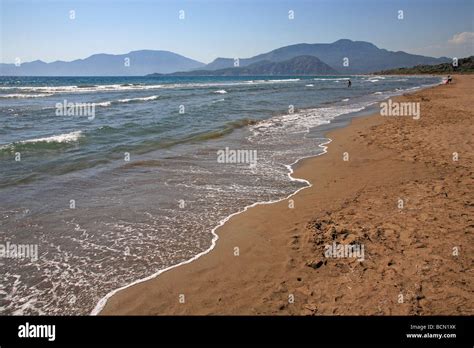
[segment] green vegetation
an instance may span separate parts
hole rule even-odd
[[[395,69],[385,70],[375,73],[376,74],[394,75],[401,74],[444,74],[467,73],[474,73],[474,56],[470,56],[470,57],[459,59],[457,67],[453,67],[452,63],[445,63],[434,65],[419,65],[409,68],[401,68]]]

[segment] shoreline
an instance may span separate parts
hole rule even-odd
[[[244,220],[246,215],[251,215],[255,216],[255,213],[251,214],[252,210],[266,208],[271,205],[279,205],[291,197],[295,196],[295,201],[298,196],[305,195],[306,188],[313,188],[317,182],[306,179],[312,175],[307,175],[308,171],[308,167],[312,167],[314,163],[324,157],[326,158],[326,162],[334,159],[328,159],[328,149],[327,144],[319,145],[326,148],[322,154],[327,154],[327,156],[313,156],[298,159],[292,164],[287,166],[290,172],[288,174],[291,180],[303,181],[309,184],[286,197],[275,201],[265,202],[257,202],[229,216],[220,222],[212,231],[214,235],[211,247],[205,251],[197,255],[191,259],[154,274],[149,277],[139,280],[122,288],[115,290],[104,297],[96,306],[92,314],[181,314],[185,313],[195,314],[210,313],[248,314],[252,312],[250,306],[241,306],[241,310],[231,310],[227,312],[223,306],[217,306],[223,310],[213,310],[206,312],[207,308],[202,308],[198,306],[194,309],[180,303],[176,308],[177,298],[176,294],[176,301],[167,301],[173,309],[169,311],[165,310],[158,310],[159,306],[154,309],[145,309],[147,301],[146,298],[150,293],[162,293],[157,287],[166,288],[170,288],[166,284],[162,284],[155,286],[162,278],[157,276],[165,273],[173,281],[180,278],[181,285],[187,282],[183,281],[183,276],[176,275],[177,271],[171,269],[186,265],[191,267],[204,258],[208,259],[213,257],[216,258],[223,255],[212,256],[216,254],[209,252],[217,249],[216,245],[226,244],[230,243],[224,239],[228,237],[228,231],[236,228],[227,226],[231,223],[236,226],[235,220]],[[336,128],[329,132],[328,136],[334,133],[344,133],[342,130],[353,129],[355,124],[373,124],[374,118],[377,119],[375,124],[380,123],[380,119],[375,115],[371,116],[352,118],[349,126],[342,128]],[[441,86],[434,88],[421,89],[405,95],[395,97],[395,99],[405,98],[409,95],[416,95],[426,91],[440,88]],[[245,245],[245,244],[239,236],[237,232],[232,234],[232,239],[237,239]],[[335,137],[336,143],[329,146],[330,149],[337,146],[339,135]],[[223,227],[219,232],[219,237],[215,232],[219,227]],[[186,286],[182,286],[184,293],[188,293],[185,290]],[[216,244],[219,238],[220,244]],[[265,311],[257,313],[269,313]],[[167,282],[164,279],[161,283]],[[245,212],[248,214],[239,214]],[[295,177],[291,176],[296,173]],[[225,233],[225,238],[222,238]],[[205,263],[209,261],[202,261]]]
[[[100,315],[102,310],[105,308],[109,299],[121,291],[133,286],[156,278],[163,273],[171,270],[183,265],[188,264],[211,252],[215,247],[220,236],[215,232],[234,216],[244,213],[249,209],[259,205],[274,204],[286,200],[295,195],[302,190],[312,187],[312,185],[309,181],[302,178],[295,178],[291,176],[295,171],[294,167],[302,161],[317,157],[327,153],[327,146],[333,140],[325,136],[326,132],[323,132],[323,135],[328,141],[319,145],[319,147],[323,148],[323,152],[316,155],[311,155],[299,158],[292,163],[284,166],[289,170],[287,174],[291,182],[292,181],[297,181],[304,182],[307,186],[302,187],[285,197],[278,199],[267,201],[259,201],[246,206],[242,209],[229,215],[223,219],[219,221],[217,225],[211,230],[212,238],[210,247],[189,259],[158,271],[151,275],[144,278],[138,279],[128,284],[116,289],[112,290],[99,300],[90,314],[93,316]],[[340,115],[341,118],[348,115],[363,113],[366,109],[369,110],[376,102],[368,105],[361,111]],[[418,87],[422,89],[432,88],[438,85],[431,85],[430,86]],[[363,116],[350,116],[349,120],[356,117],[365,117]],[[415,91],[407,92],[408,93],[416,93]],[[357,75],[360,76],[371,76],[369,75]],[[389,97],[381,101],[387,100]],[[332,121],[338,118],[336,117]]]
[[[259,201],[246,206],[241,210],[231,214],[218,222],[218,223],[211,231],[213,237],[211,241],[211,247],[187,260],[159,271],[147,277],[140,279],[110,292],[99,301],[89,315],[100,315],[102,311],[107,304],[108,299],[121,291],[140,283],[148,281],[156,278],[161,274],[183,265],[188,264],[198,259],[202,256],[210,253],[215,247],[220,236],[215,232],[233,217],[242,213],[244,213],[249,209],[259,205],[263,205],[277,203],[281,201],[286,200],[295,195],[302,190],[312,187],[312,184],[307,180],[300,178],[293,178],[294,170],[293,166],[297,165],[301,161],[323,155],[327,153],[327,146],[332,140],[328,138],[328,141],[319,145],[318,146],[323,148],[323,152],[319,154],[300,158],[291,164],[285,166],[290,170],[287,174],[291,181],[299,181],[304,182],[308,185],[300,188],[294,192],[283,198],[270,201]]]
[[[91,316],[99,315],[106,305],[108,300],[113,296],[121,291],[133,286],[156,278],[163,273],[183,265],[188,264],[211,252],[215,247],[220,236],[215,232],[234,216],[244,213],[251,208],[260,205],[271,204],[286,200],[295,195],[302,190],[311,187],[312,185],[309,181],[302,178],[293,178],[291,174],[294,174],[294,166],[305,160],[323,155],[327,153],[327,145],[333,140],[324,136],[328,141],[319,145],[319,147],[323,148],[323,152],[316,155],[311,155],[299,158],[292,163],[284,166],[289,170],[287,174],[291,182],[292,181],[297,181],[304,182],[307,186],[302,187],[285,197],[268,201],[259,201],[246,206],[242,209],[229,215],[218,222],[216,226],[211,231],[212,237],[211,244],[208,248],[189,259],[158,271],[151,275],[144,278],[138,279],[128,284],[113,290],[108,293],[98,301],[94,308],[90,313]],[[377,102],[367,105],[363,110],[338,116],[331,120],[330,124],[339,117],[343,118],[345,116],[354,114],[357,115],[373,107]],[[437,85],[432,85],[417,87],[422,89],[436,87]],[[350,116],[350,119],[363,116]],[[371,76],[369,75],[355,75],[358,76]],[[405,93],[415,93],[415,91],[407,92]]]

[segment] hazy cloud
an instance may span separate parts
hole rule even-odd
[[[474,54],[474,32],[461,32],[453,35],[450,39],[431,45],[417,48],[407,49],[407,52],[439,57],[441,56],[454,57],[467,57]]]
[[[452,39],[451,39],[447,41],[451,44],[459,45],[466,44],[471,43],[469,44],[474,44],[474,32],[461,32],[463,33],[458,33],[453,36]]]

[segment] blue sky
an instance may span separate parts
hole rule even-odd
[[[344,38],[371,42],[382,48],[432,56],[463,57],[474,53],[474,0],[303,0],[192,0],[188,1],[172,0],[163,1],[139,0],[86,0],[78,1],[0,0],[0,35],[1,39],[0,62],[13,63],[17,57],[23,62],[39,59],[47,62],[83,58],[96,53],[123,54],[133,50],[148,49],[169,50],[206,63],[218,57],[248,57],[283,46],[298,43],[325,43]],[[179,19],[179,10],[184,10],[185,18]],[[288,14],[290,10],[294,11],[294,19],[290,20]],[[398,19],[398,10],[403,10],[403,19]],[[75,19],[70,19],[70,10],[75,11]]]

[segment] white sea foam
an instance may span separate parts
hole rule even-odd
[[[314,84],[306,84],[308,85],[304,85],[307,87],[314,87]]]
[[[77,141],[82,135],[82,131],[76,131],[74,132],[66,133],[58,135],[54,135],[52,136],[39,138],[31,139],[20,141],[17,143],[28,143],[45,142],[50,143],[54,142],[59,143],[67,143]]]
[[[151,95],[153,96],[145,97],[132,98],[120,99],[117,101],[120,103],[125,103],[137,101],[150,101],[158,99],[160,97],[157,95]]]
[[[206,88],[230,86],[249,85],[296,82],[301,80],[299,79],[276,79],[274,80],[255,80],[232,82],[197,83],[179,83],[142,85],[125,85],[117,84],[81,86],[74,85],[64,86],[23,86],[19,87],[9,86],[0,86],[0,90],[6,90],[21,91],[35,93],[62,94],[66,93],[82,93],[105,92],[135,91],[146,90],[167,89],[190,88]]]
[[[229,93],[225,90],[224,89],[220,90],[214,91],[215,94],[225,94]]]
[[[35,138],[31,139],[23,140],[8,144],[0,145],[0,149],[8,149],[13,147],[17,144],[40,143],[38,142],[53,143],[68,143],[77,141],[82,135],[82,131],[76,131],[74,132],[68,133],[39,138]]]
[[[96,106],[106,107],[111,105],[111,102],[110,101],[106,101],[104,102],[100,102],[92,103]]]
[[[103,92],[128,91],[154,89],[164,88],[167,85],[128,85],[113,84],[109,85],[85,86],[83,87],[75,85],[67,86],[21,86],[23,87],[4,86],[0,87],[0,90],[18,90],[28,92],[46,93],[50,94],[67,93],[80,93]]]
[[[368,103],[357,104],[344,106],[335,106],[311,109],[306,109],[290,114],[276,116],[258,123],[249,127],[253,135],[251,138],[266,137],[270,136],[270,139],[278,139],[291,133],[306,133],[310,129],[320,125],[330,123],[331,120],[340,115],[360,111],[369,105]]]
[[[34,98],[38,98],[47,97],[53,95],[52,93],[34,94],[21,94],[18,93],[14,94],[0,94],[0,98],[12,98],[17,99]]]
[[[342,81],[346,81],[350,79],[348,78],[315,78],[312,80],[321,81],[333,81],[337,82]]]
[[[146,101],[152,101],[157,99],[160,97],[157,95],[152,95],[154,96],[132,98],[120,99],[113,101],[106,101],[96,102],[90,103],[95,106],[100,107],[108,107],[112,105],[112,104],[121,103],[137,102]],[[56,107],[43,107],[42,110],[53,109]]]
[[[277,83],[284,82],[293,82],[300,81],[300,79],[273,79],[271,80],[266,80],[266,82],[279,82]]]

